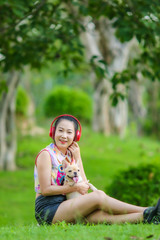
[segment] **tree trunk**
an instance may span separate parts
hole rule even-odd
[[[108,135],[111,133],[116,133],[122,136],[124,135],[128,120],[128,107],[127,100],[119,101],[116,107],[112,107],[110,97],[111,93],[113,92],[110,80],[109,80],[115,72],[120,72],[126,68],[129,58],[129,53],[132,43],[122,44],[116,38],[114,34],[115,30],[113,29],[110,21],[105,18],[102,18],[94,22],[94,24],[88,24],[88,30],[83,34],[82,38],[87,50],[87,57],[90,58],[94,55],[98,56],[100,60],[101,59],[105,59],[108,64],[108,68],[109,72],[105,79],[101,79],[101,81],[97,81],[94,76],[95,81],[93,81],[95,93],[94,94],[94,101],[93,124],[93,129],[97,131],[101,131]],[[126,88],[120,83],[117,90],[124,93]]]
[[[136,122],[137,130],[138,135],[142,135],[143,131],[143,123],[147,112],[144,104],[143,97],[145,89],[143,82],[141,80],[137,81],[131,80],[129,84],[129,91],[128,98],[129,106],[131,110],[132,115],[135,122]]]
[[[16,137],[15,116],[15,93],[19,80],[19,74],[14,71],[10,73],[9,72],[7,82],[8,90],[7,92],[3,92],[0,101],[0,169],[3,170],[12,170],[12,171],[16,169],[15,159],[16,149]]]
[[[106,80],[107,79],[103,79],[98,85],[94,92],[93,99],[94,99],[93,112],[93,130],[97,132],[101,132],[105,134],[106,135],[110,135],[111,133],[111,129],[110,116],[109,112],[110,106],[109,92],[111,87]]]
[[[148,100],[148,112],[146,117],[148,117],[150,119],[151,123],[151,129],[149,130],[153,131],[151,133],[158,137],[160,136],[160,125],[159,127],[160,117],[160,85],[159,81],[156,81],[152,83],[149,83],[153,85],[149,85],[147,90],[148,90],[149,99]]]
[[[110,135],[111,131],[111,129],[109,117],[109,111],[110,105],[109,98],[111,91],[111,86],[110,82],[106,79],[97,80],[95,75],[93,72],[91,77],[93,86],[94,86],[93,105],[93,120],[92,124],[93,130],[98,132],[102,132],[107,135]],[[96,39],[96,32],[88,26],[88,31],[84,32],[81,37],[83,42],[86,47],[87,57],[89,59],[94,55],[98,57],[101,59],[103,58],[97,44]]]

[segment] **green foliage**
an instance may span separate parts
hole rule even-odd
[[[8,90],[7,84],[6,84],[5,80],[0,79],[0,98],[1,100],[1,96],[3,92],[7,92]]]
[[[26,64],[34,68],[39,69],[47,63],[59,60],[63,63],[64,67],[63,72],[65,76],[81,63],[84,61],[84,49],[79,36],[82,31],[85,31],[85,25],[82,20],[86,17],[96,25],[96,21],[102,17],[111,19],[116,32],[116,36],[123,42],[129,41],[134,37],[139,41],[141,52],[133,62],[134,68],[129,68],[124,80],[124,72],[122,77],[118,76],[114,76],[113,83],[113,87],[115,92],[115,87],[118,82],[125,84],[131,79],[133,74],[140,72],[146,77],[151,80],[160,79],[159,57],[160,53],[159,23],[160,15],[160,5],[158,1],[154,1],[150,2],[150,0],[120,1],[115,0],[111,1],[102,0],[98,1],[89,0],[85,2],[73,0],[62,1],[58,0],[54,1],[36,1],[31,0],[23,1],[0,1],[1,26],[0,31],[1,32],[0,43],[1,48],[0,51],[1,55],[0,64],[2,71],[10,71],[13,69],[22,69]],[[90,62],[99,81],[107,74],[107,66],[104,59],[98,60],[96,56],[92,56]],[[114,106],[119,98],[123,98],[115,93],[113,98]]]
[[[118,0],[108,1],[102,0],[97,2],[90,0],[87,5],[84,4],[83,8],[86,7],[88,11],[86,13],[94,19],[98,19],[103,16],[104,17],[111,19],[116,32],[116,36],[120,39],[121,42],[127,42],[134,38],[136,38],[139,44],[141,51],[136,57],[134,63],[133,61],[134,68],[129,68],[128,71],[127,82],[131,80],[133,75],[137,75],[134,73],[141,72],[144,77],[149,79],[152,81],[156,80],[160,80],[159,56],[160,54],[160,36],[159,32],[160,26],[160,5],[158,1],[152,1],[152,5],[150,0],[138,0],[132,1],[128,0],[124,1],[116,1]],[[123,78],[124,74],[122,73],[123,76],[119,79],[124,85],[127,81],[123,82]],[[113,85],[114,88],[115,81]]]
[[[137,205],[145,206],[149,206],[155,204],[160,195],[160,180],[159,176],[160,172],[160,166],[158,165],[153,164],[150,164],[146,165],[140,165],[137,167],[132,167],[127,170],[119,172],[114,178],[113,181],[110,186],[106,189],[107,193],[120,200],[123,201]]]
[[[1,34],[0,41],[2,57],[0,63],[4,72],[15,68],[21,68],[25,65],[29,64],[33,67],[38,68],[45,64],[47,60],[51,61],[61,59],[66,67],[65,71],[71,70],[73,66],[77,66],[82,61],[83,47],[79,37],[80,33],[85,30],[85,26],[81,20],[87,16],[90,20],[94,22],[101,17],[105,17],[111,19],[116,30],[117,37],[123,42],[130,41],[134,36],[138,40],[142,48],[142,53],[139,59],[139,63],[145,62],[143,71],[146,75],[147,68],[153,78],[157,78],[160,74],[159,65],[159,56],[160,52],[159,43],[159,30],[160,6],[158,1],[153,1],[150,4],[150,0],[120,1],[115,0],[111,1],[104,1],[106,0],[96,1],[90,0],[86,2],[82,1],[69,0],[65,1],[36,1],[31,0],[23,1],[0,1],[1,28],[0,30]],[[97,75],[104,75],[99,67],[95,68]]]
[[[65,86],[60,86],[55,89],[46,99],[44,107],[44,111],[46,116],[48,117],[52,117],[58,115],[65,114],[67,113],[75,116],[81,120],[90,121],[92,116],[92,105],[90,97],[84,92],[81,90],[69,88]]]
[[[29,103],[29,98],[26,92],[22,87],[18,87],[17,91],[16,102],[16,113],[23,116],[26,116]]]
[[[102,79],[106,77],[106,75],[108,72],[107,64],[105,60],[101,59],[99,59],[99,57],[95,55],[93,55],[90,60],[90,63],[96,75],[97,79],[97,81],[101,81]]]
[[[159,31],[159,24],[160,10],[160,6],[158,1],[152,1],[152,5],[150,0],[136,0],[132,2],[128,0],[124,1],[116,1],[118,0],[108,1],[102,0],[98,2],[91,0],[84,6],[89,9],[87,14],[92,16],[94,18],[99,18],[102,16],[108,17],[108,18],[113,20],[113,25],[116,29],[116,34],[122,42],[128,41],[135,37],[139,40],[138,41],[145,45],[150,44],[148,45],[155,43],[156,39],[156,35],[158,35]]]
[[[0,64],[3,71],[9,71],[12,69],[21,69],[24,65],[29,65],[34,68],[39,68],[47,63],[47,61],[51,61],[59,59],[64,63],[66,69],[70,70],[81,61],[81,57],[83,54],[83,47],[79,39],[79,32],[81,29],[81,24],[75,16],[74,14],[71,14],[71,9],[65,7],[65,1],[38,1],[29,0],[25,1],[1,1],[0,4],[1,26],[0,30],[1,34],[0,40],[1,50],[0,48],[1,56]]]
[[[112,101],[112,106],[116,106],[118,104],[119,100],[120,100],[124,101],[126,96],[122,93],[115,91],[110,95],[111,103]]]

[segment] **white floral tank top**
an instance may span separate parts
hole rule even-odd
[[[37,158],[42,151],[48,151],[50,155],[52,165],[51,176],[51,185],[62,185],[64,180],[65,175],[62,166],[62,162],[65,158],[69,163],[72,163],[74,161],[71,156],[71,153],[68,149],[67,152],[65,155],[58,149],[54,143],[52,143],[45,148],[40,151],[36,158],[35,163],[34,173],[35,189],[36,193],[41,193],[40,185],[39,183],[37,167],[36,162],[37,162]]]

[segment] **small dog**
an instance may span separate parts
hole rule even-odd
[[[65,173],[65,176],[64,185],[66,184],[70,184],[68,185],[72,186],[76,183],[84,181],[83,180],[80,174],[80,170],[77,164],[70,164],[66,161],[65,160],[62,162],[62,166]],[[79,192],[71,192],[73,193],[69,193],[66,195],[67,199],[69,199],[77,197],[81,195]],[[88,184],[91,190],[93,191],[97,190],[93,185],[89,183],[89,182],[88,180]]]

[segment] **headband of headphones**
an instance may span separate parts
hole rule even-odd
[[[80,123],[78,119],[71,115],[65,114],[57,116],[53,121],[52,121],[49,133],[49,136],[53,139],[54,139],[55,131],[55,127],[53,125],[56,120],[61,117],[66,116],[72,117],[72,118],[76,120],[80,128],[80,130],[77,130],[76,133],[74,140],[75,141],[79,141],[80,140],[82,128]]]

